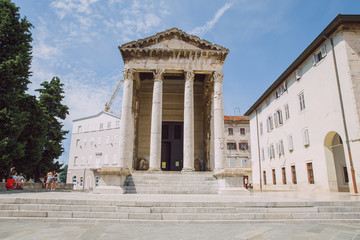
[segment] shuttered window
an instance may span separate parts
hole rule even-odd
[[[282,169],[282,181],[285,186],[287,184],[286,175],[286,170],[284,166]]]
[[[297,180],[296,173],[295,165],[294,165],[292,166],[291,167],[292,179],[292,183],[295,184],[297,184]]]
[[[310,184],[314,184],[314,179],[313,170],[312,163],[308,163],[306,164],[307,166],[308,182]]]

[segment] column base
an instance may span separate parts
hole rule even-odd
[[[195,170],[195,168],[184,168],[180,171],[183,172],[194,172]]]
[[[158,172],[163,171],[159,168],[150,168],[146,171],[151,172]]]
[[[250,193],[243,185],[243,176],[245,175],[243,170],[238,168],[227,168],[223,169],[218,169],[214,170],[214,177],[216,177],[220,187],[218,191],[218,194],[223,195],[249,195]]]

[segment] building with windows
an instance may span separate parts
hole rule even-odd
[[[120,149],[119,146],[120,116],[107,112],[101,112],[96,115],[74,120],[73,123],[70,150],[67,177],[67,183],[74,183],[74,189],[82,190],[94,188],[98,185],[100,178],[98,173],[92,170],[105,166],[117,167]]]
[[[360,184],[360,15],[338,15],[262,95],[245,114],[250,117],[253,168],[253,181],[255,189],[274,190],[343,191],[357,192]]]
[[[248,185],[252,184],[252,171],[251,167],[252,163],[251,161],[250,142],[250,133],[249,116],[228,116],[224,115],[224,132],[226,148],[225,154],[226,162],[227,167],[238,167],[243,169],[245,173],[243,180],[245,186],[245,181]]]

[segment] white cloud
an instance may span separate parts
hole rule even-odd
[[[82,13],[91,14],[92,10],[91,9],[91,4],[95,3],[99,0],[57,0],[52,2],[50,6],[54,8],[58,16],[62,19],[67,15],[71,15],[75,13]]]
[[[225,12],[227,10],[232,6],[232,3],[228,2],[218,10],[213,18],[204,25],[199,27],[194,28],[190,33],[196,35],[201,36],[213,28],[214,25],[218,22],[220,18]]]

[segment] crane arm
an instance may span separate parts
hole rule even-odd
[[[117,94],[119,91],[122,85],[122,84],[124,81],[125,80],[121,79],[112,95],[111,99],[105,104],[105,112],[108,112],[113,102],[117,95]]]

